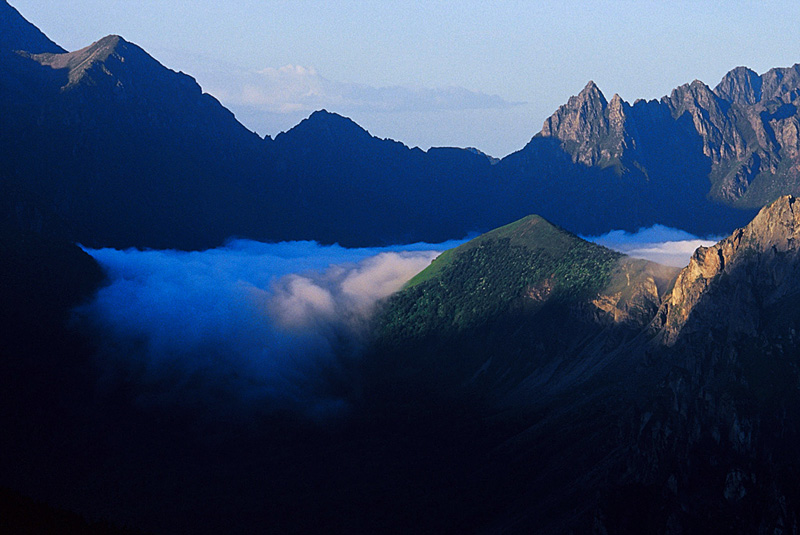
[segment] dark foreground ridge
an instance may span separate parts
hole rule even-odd
[[[753,222],[713,247],[699,250],[683,271],[624,256],[587,242],[535,215],[498,229],[446,253],[384,306],[371,350],[339,377],[350,411],[336,419],[315,422],[256,401],[222,417],[213,394],[193,403],[152,403],[173,384],[149,384],[145,403],[134,375],[110,377],[97,366],[94,334],[75,332],[65,321],[66,312],[101,283],[80,249],[63,256],[57,244],[35,248],[50,255],[33,260],[17,254],[18,262],[59,267],[63,305],[47,316],[47,298],[31,299],[38,272],[26,269],[29,289],[7,300],[25,314],[7,313],[3,344],[14,352],[2,362],[3,485],[38,502],[77,512],[92,523],[100,519],[154,533],[249,533],[255,530],[351,532],[462,531],[492,533],[572,533],[601,529],[616,533],[757,532],[794,524],[798,509],[796,444],[800,428],[795,410],[800,383],[796,337],[800,316],[790,302],[800,289],[794,197],[784,197],[760,212]],[[49,215],[33,212],[23,219],[9,211],[18,231],[4,238],[13,250],[23,250],[17,242],[48,227]],[[72,272],[65,266],[86,264]]]
[[[688,267],[681,271],[616,256],[533,217],[486,235],[435,261],[411,286],[388,301],[372,366],[396,370],[376,383],[376,392],[394,392],[386,398],[427,399],[428,405],[469,403],[482,422],[493,422],[493,443],[485,451],[487,466],[475,473],[473,499],[483,507],[464,514],[490,532],[581,533],[599,529],[601,533],[771,532],[796,523],[800,497],[793,479],[800,467],[792,446],[800,436],[800,419],[793,408],[800,402],[800,350],[796,336],[800,315],[792,304],[800,292],[797,199],[786,195],[761,211],[751,223],[711,248],[699,248]],[[523,266],[509,260],[518,254],[532,262]],[[592,274],[590,286],[580,273]],[[508,292],[498,296],[493,284]],[[571,259],[564,266],[558,257]]]

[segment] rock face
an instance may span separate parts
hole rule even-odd
[[[797,474],[800,467],[792,450],[800,435],[800,420],[795,409],[800,400],[800,346],[796,337],[800,322],[795,300],[800,293],[800,261],[798,237],[800,222],[797,199],[786,195],[761,210],[752,222],[712,247],[697,249],[689,265],[681,272],[650,328],[648,337],[655,335],[647,352],[651,361],[639,371],[661,377],[650,394],[638,394],[637,409],[629,414],[622,488],[650,494],[638,505],[644,509],[657,507],[667,522],[674,525],[664,533],[681,533],[696,527],[725,532],[780,532],[798,524],[800,494],[785,474]],[[610,501],[619,501],[619,508],[626,499],[621,491]]]
[[[603,225],[633,230],[650,225],[655,221],[704,234],[723,222],[729,225],[723,232],[745,223],[754,214],[731,211],[726,204],[739,204],[719,197],[709,200],[709,179],[716,168],[724,164],[733,153],[724,142],[723,133],[731,129],[726,114],[730,106],[702,83],[697,81],[675,90],[671,96],[658,101],[636,101],[632,106],[616,95],[608,102],[597,86],[591,82],[546,120],[541,131],[521,150],[503,159],[496,167],[514,184],[520,183],[520,190],[515,199],[524,199],[531,209],[553,221],[585,234],[600,233]]]
[[[641,327],[652,321],[674,281],[678,270],[672,267],[660,265],[649,261],[630,258],[622,258],[613,272],[609,282],[598,294],[592,303],[599,309],[609,314],[609,318],[613,323]]]
[[[575,97],[571,97],[566,105],[560,107],[544,124],[540,135],[544,137],[555,137],[565,144],[566,150],[572,155],[573,161],[589,166],[604,167],[618,163],[625,150],[635,148],[633,139],[628,131],[627,114],[630,106],[615,95],[609,104],[600,90],[591,80],[584,89]]]
[[[704,331],[711,333],[720,325],[724,325],[727,338],[739,335],[754,336],[765,320],[760,314],[765,310],[800,292],[796,274],[799,266],[800,208],[795,197],[784,196],[761,210],[752,222],[712,247],[701,247],[694,254],[689,265],[678,276],[671,294],[658,315],[664,344],[671,345],[684,333]]]

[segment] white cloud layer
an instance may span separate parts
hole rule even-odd
[[[660,225],[654,225],[653,227],[640,229],[634,233],[630,233],[620,230],[615,230],[601,236],[591,237],[585,237],[587,240],[638,258],[642,258],[666,265],[678,267],[685,267],[696,249],[701,246],[710,246],[719,241],[721,237],[700,238],[684,231]]]
[[[271,67],[256,71],[248,71],[229,67],[224,76],[209,77],[205,89],[227,104],[248,107],[263,112],[287,114],[302,112],[306,114],[324,108],[341,113],[365,112],[409,112],[508,108],[520,104],[508,102],[496,95],[489,95],[459,87],[429,88],[400,86],[386,87],[374,87],[362,84],[330,80],[320,75],[314,68],[297,65],[286,65],[279,68]]]
[[[356,357],[376,302],[401,288],[406,281],[426,267],[439,252],[461,242],[436,245],[422,244],[389,248],[350,249],[307,242],[266,244],[238,239],[219,249],[198,252],[118,250],[111,249],[87,250],[107,271],[111,283],[99,290],[93,301],[77,311],[77,318],[102,340],[101,362],[108,380],[137,385],[140,404],[201,404],[211,396],[223,401],[255,403],[265,410],[298,410],[317,417],[341,410],[346,397],[335,385],[348,384],[341,376],[346,373],[348,360]]]

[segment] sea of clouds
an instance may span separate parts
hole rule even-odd
[[[692,255],[697,248],[703,246],[707,247],[716,243],[722,237],[714,237],[700,238],[685,231],[660,225],[655,225],[648,228],[643,228],[634,233],[619,230],[615,230],[601,236],[585,237],[586,240],[599,244],[637,258],[642,258],[666,265],[677,267],[683,267],[687,266]]]
[[[378,302],[398,290],[442,251],[461,243],[417,244],[396,247],[349,249],[337,245],[325,246],[312,242],[262,243],[238,239],[216,249],[198,252],[146,250],[86,249],[106,271],[109,281],[90,302],[75,312],[78,320],[100,340],[100,365],[111,385],[134,384],[139,403],[156,405],[173,404],[209,404],[212,397],[220,407],[236,403],[260,404],[266,409],[295,410],[320,416],[346,409],[349,361],[356,358],[369,328],[369,321]]]
[[[109,281],[90,302],[76,311],[77,320],[93,334],[100,347],[98,363],[110,391],[126,384],[140,405],[160,407],[176,405],[229,411],[234,406],[259,407],[266,411],[291,411],[322,419],[344,412],[358,388],[357,367],[377,304],[401,288],[409,279],[427,266],[441,252],[465,241],[353,249],[310,242],[262,243],[238,239],[213,250],[199,251],[86,249],[105,269]],[[675,266],[685,266],[696,247],[714,242],[659,225],[633,233],[618,231],[587,239],[628,254]]]

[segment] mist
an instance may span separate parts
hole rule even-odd
[[[648,228],[643,228],[634,233],[619,230],[615,230],[600,236],[584,237],[584,239],[637,258],[641,258],[662,264],[677,267],[683,267],[687,266],[692,255],[699,246],[709,246],[718,242],[722,237],[710,237],[702,238],[681,230],[672,228],[657,224]]]
[[[103,376],[100,388],[118,389],[120,384],[133,385],[135,402],[145,406],[184,406],[229,412],[232,404],[267,411],[294,411],[319,419],[345,411],[357,382],[349,375],[368,334],[370,318],[378,302],[398,290],[442,251],[462,242],[354,249],[303,242],[268,244],[238,239],[216,249],[199,252],[86,249],[102,266],[110,279],[91,302],[76,310],[76,321],[91,332],[100,345],[98,364]]]

